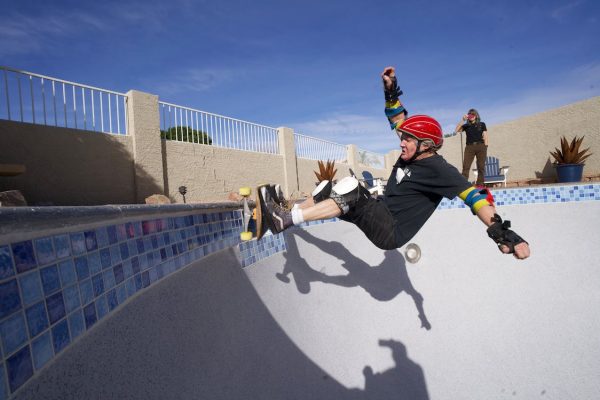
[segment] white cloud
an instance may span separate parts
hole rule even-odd
[[[142,86],[148,87],[152,92],[157,93],[162,99],[166,96],[171,96],[181,93],[191,93],[204,92],[223,83],[231,80],[235,76],[239,76],[239,72],[235,72],[224,69],[195,68],[184,70],[176,71],[167,76],[162,76],[160,80],[150,80],[144,84],[142,81]]]
[[[566,19],[572,11],[574,9],[585,2],[582,0],[576,0],[560,6],[552,10],[550,14],[552,18],[560,22],[565,22]]]

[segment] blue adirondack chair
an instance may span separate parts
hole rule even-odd
[[[500,166],[499,159],[495,157],[489,156],[486,159],[484,174],[484,184],[488,184],[503,183],[504,187],[506,187],[507,177],[509,166]],[[476,168],[473,171],[476,179],[478,175],[478,172]]]

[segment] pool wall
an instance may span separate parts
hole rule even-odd
[[[238,203],[215,205],[126,206],[22,208],[1,209],[0,217],[0,399],[10,398],[39,371],[52,367],[52,360],[132,298],[152,288],[155,283],[213,253],[236,246],[240,266],[246,267],[288,248],[283,235],[268,235],[259,244],[255,241],[240,243],[239,239],[242,223]],[[493,190],[498,206],[523,204],[569,202],[600,200],[600,183],[529,188]],[[464,208],[461,200],[442,201],[440,209]],[[320,224],[324,221],[317,221],[306,225]]]

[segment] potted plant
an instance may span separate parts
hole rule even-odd
[[[555,158],[555,165],[557,170],[558,182],[577,182],[581,181],[583,172],[584,162],[592,153],[588,153],[589,148],[580,151],[581,144],[585,136],[579,138],[576,136],[569,142],[564,135],[561,139],[561,149],[555,148],[555,151],[549,153]]]
[[[315,171],[314,172],[316,176],[318,181],[316,184],[318,185],[321,181],[326,180],[331,181],[329,182],[336,183],[334,178],[338,169],[334,169],[335,161],[331,161],[327,160],[326,163],[319,160],[318,162],[319,172]]]

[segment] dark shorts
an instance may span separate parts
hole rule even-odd
[[[383,200],[379,199],[371,198],[363,205],[355,208],[339,218],[345,221],[350,222],[358,226],[374,245],[381,249],[388,250],[395,249],[399,247],[395,232],[396,225],[396,221]]]

